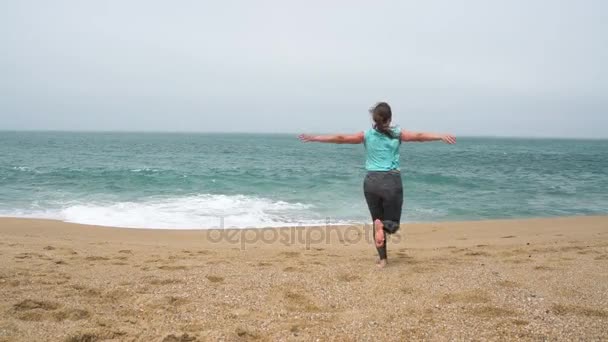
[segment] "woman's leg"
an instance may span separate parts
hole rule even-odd
[[[372,176],[366,176],[364,184],[364,194],[372,218],[373,236],[374,240],[379,240],[378,237],[381,237],[382,242],[380,245],[376,244],[377,251],[381,260],[386,260],[386,243],[383,229],[381,221],[384,219],[384,207],[382,197],[378,193],[378,185],[377,174]],[[377,234],[377,223],[379,219],[381,225],[379,234]]]
[[[373,236],[376,242],[376,246],[378,250],[381,259],[387,258],[382,256],[386,254],[380,251],[386,243],[382,242],[382,244],[378,244],[379,240],[385,241],[383,227],[382,221],[384,216],[383,211],[383,205],[381,197],[373,193],[365,192],[365,196],[372,219],[373,232]]]
[[[376,219],[373,224],[374,230],[374,234],[376,242],[376,246],[379,257],[381,262],[384,263],[387,258],[386,240],[386,236],[384,228],[384,222],[380,219]],[[381,240],[380,245],[377,241]]]
[[[383,222],[384,231],[388,234],[392,234],[397,232],[400,226],[400,222],[402,210],[403,198],[403,190],[401,177],[399,173],[390,174],[389,172],[387,182],[389,186],[384,193],[382,202],[383,204]],[[384,257],[387,258],[386,251],[386,240],[384,246]]]
[[[400,222],[402,209],[403,199],[402,191],[391,193],[383,202],[383,208],[384,218],[383,222],[385,231],[390,234],[396,233],[400,227]]]

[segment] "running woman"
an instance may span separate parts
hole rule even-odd
[[[447,134],[439,134],[407,131],[391,126],[392,112],[391,107],[385,102],[379,102],[369,110],[373,121],[373,127],[365,131],[354,134],[316,135],[300,134],[299,139],[304,142],[316,142],[342,144],[364,144],[366,152],[366,160],[365,167],[367,171],[363,185],[364,195],[372,218],[374,229],[375,243],[379,256],[377,263],[378,267],[383,268],[387,263],[387,254],[385,234],[393,234],[399,229],[403,202],[403,189],[400,171],[400,161],[399,148],[402,142],[417,142],[440,141],[449,144],[455,144],[456,140],[454,136]]]

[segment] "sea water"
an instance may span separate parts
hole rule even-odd
[[[0,216],[47,218],[79,223],[126,227],[176,228],[257,227],[362,223],[370,220],[362,191],[364,153],[362,145],[339,145],[299,142],[295,135],[261,134],[82,133],[68,132],[0,132]],[[410,222],[493,219],[608,214],[608,141],[505,138],[465,138],[452,146],[439,143],[404,143],[401,147],[401,161],[405,195],[403,221]]]

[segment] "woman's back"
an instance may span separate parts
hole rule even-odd
[[[395,138],[392,138],[384,134],[373,128],[369,129],[364,132],[364,143],[366,151],[366,170],[371,171],[384,171],[399,170],[400,165],[399,160],[399,147],[401,142],[400,135],[401,130],[394,126],[391,130]]]

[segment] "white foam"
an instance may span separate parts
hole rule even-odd
[[[131,169],[130,171],[135,173],[148,172],[158,172],[160,171],[159,169],[147,168],[140,169],[142,168],[138,169]]]
[[[141,202],[86,203],[71,203],[54,210],[16,211],[0,213],[0,215],[11,216],[58,219],[62,221],[85,224],[134,228],[196,229],[222,227],[222,221],[224,228],[247,228],[278,227],[304,225],[323,225],[327,222],[312,210],[312,206],[300,203],[290,203],[282,201],[274,201],[266,198],[252,197],[241,195],[217,195],[206,194],[175,198],[153,199]],[[346,222],[331,222],[335,224]]]

